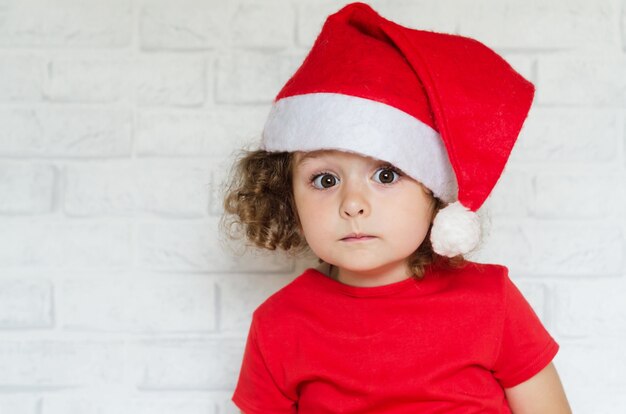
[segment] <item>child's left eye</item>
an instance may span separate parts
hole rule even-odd
[[[374,174],[373,179],[377,182],[383,184],[390,184],[396,182],[400,178],[400,174],[392,168],[383,167],[376,170]]]

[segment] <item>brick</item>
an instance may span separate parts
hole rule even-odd
[[[144,110],[138,113],[137,122],[137,140],[135,150],[139,156],[159,156],[204,155],[210,146],[210,142],[212,138],[210,116],[205,113],[192,113],[184,112],[180,113],[148,111]]]
[[[182,414],[224,414],[217,410],[214,396],[212,399],[212,393],[204,393],[200,396],[172,397],[167,399],[155,397],[151,399],[135,399],[131,400],[126,408],[120,407],[115,411],[106,412],[102,414],[118,414],[122,413],[129,414],[169,414],[173,413]]]
[[[110,412],[113,408],[117,408],[122,404],[117,398],[117,401],[100,401],[94,397],[95,398],[84,397],[80,398],[62,397],[51,395],[50,396],[46,395],[42,400],[41,413],[44,414],[78,413],[89,414],[102,414]],[[123,403],[129,403],[125,399]],[[119,411],[120,414],[124,411]]]
[[[572,281],[566,284],[561,284],[557,290],[556,297],[557,301],[555,309],[556,327],[562,335],[572,338],[588,338],[611,337],[626,338],[626,305],[622,299],[626,293],[626,280],[623,276],[618,278],[596,278],[589,280]]]
[[[0,222],[0,234],[4,235],[0,241],[0,267],[11,267],[84,268],[129,266],[131,262],[131,237],[129,224],[120,222],[100,222],[44,221],[16,220]]]
[[[548,3],[537,0],[529,2],[486,0],[467,2],[448,0],[435,2],[402,0],[398,1],[383,0],[367,2],[383,16],[404,26],[417,29],[459,34],[475,38],[495,49],[544,49],[589,47],[618,48],[616,27],[613,22],[616,11],[613,2],[606,0],[591,3],[580,0],[573,1],[559,0]],[[331,2],[317,2],[309,1],[298,4],[298,44],[304,48],[310,48],[321,29],[326,16],[340,9],[341,5]]]
[[[0,131],[0,155],[7,156],[78,157],[91,157],[96,156],[109,157],[130,156],[132,143],[132,113],[126,110],[73,108],[69,109],[46,108],[33,110],[19,109],[0,109],[0,117],[7,128]]]
[[[235,334],[243,337],[247,335],[253,311],[270,296],[293,280],[299,273],[290,272],[286,274],[226,274],[218,275],[216,282],[219,290],[220,316],[220,333]]]
[[[136,100],[141,105],[197,106],[204,102],[206,94],[206,82],[205,78],[206,66],[204,59],[195,57],[154,57],[150,56],[131,60],[108,57],[94,58],[57,58],[50,63],[49,75],[50,79],[46,94],[51,100],[68,102],[110,103]]]
[[[531,260],[532,252],[530,242],[520,227],[524,224],[518,220],[507,220],[494,215],[493,220],[489,214],[479,210],[483,229],[481,243],[474,252],[465,256],[469,259],[484,263],[496,263],[506,265],[511,274],[521,275],[524,276],[528,275],[532,265]]]
[[[39,398],[34,396],[26,395],[9,395],[7,396],[0,396],[0,414],[39,414],[38,408],[39,404]]]
[[[298,46],[304,49],[310,49],[321,30],[327,16],[339,10],[343,6],[335,2],[327,1],[305,1],[296,3],[297,23],[296,42]],[[372,7],[374,7],[373,3],[369,2]]]
[[[586,58],[582,57],[576,58],[547,57],[538,59],[538,71],[537,102],[541,104],[580,105],[585,106],[626,106],[626,79],[623,75],[626,71],[626,58],[610,56],[606,58],[592,57]]]
[[[181,112],[146,110],[139,112],[137,124],[137,133],[135,151],[139,156],[197,156],[222,157],[230,155],[239,149],[250,144],[258,144],[260,140],[260,135],[269,111],[269,105],[265,106],[220,106],[198,112],[189,111]]]
[[[0,11],[0,46],[50,46],[73,47],[122,47],[130,44],[132,33],[132,5],[124,0],[111,0],[104,2],[93,0],[77,2],[70,0],[60,0],[53,3],[43,0],[21,0],[4,2],[3,7]]]
[[[132,140],[132,114],[129,110],[115,109],[77,109],[49,110],[38,112],[38,119],[45,128],[46,143],[45,154],[51,156],[63,156],[86,157],[98,156],[111,157],[129,156],[131,152]]]
[[[142,5],[139,14],[139,32],[141,48],[147,50],[201,50],[218,47],[225,43],[228,38],[228,25],[230,18],[229,3],[220,1],[184,0],[175,3],[165,0],[154,0]]]
[[[85,396],[85,392],[81,391],[81,397],[59,396],[48,394],[44,396],[41,414],[117,414],[164,414],[168,413],[189,414],[223,414],[216,410],[216,405],[210,397],[193,397],[189,396],[184,398],[166,397],[159,395],[152,398],[129,398],[116,395],[107,395],[105,391],[96,393],[92,396]]]
[[[69,216],[120,215],[128,215],[134,213],[137,205],[135,190],[137,189],[136,170],[131,161],[121,161],[120,162],[102,163],[96,164],[92,162],[85,165],[69,165],[65,168],[64,211]]]
[[[623,368],[626,364],[626,357],[623,351],[623,340],[611,340],[603,338],[596,338],[592,341],[564,343],[555,360],[557,368],[573,412],[601,414],[608,414],[626,411],[626,396],[623,392]]]
[[[292,55],[272,53],[248,52],[235,52],[230,54],[224,54],[218,57],[217,63],[216,102],[221,103],[271,103],[282,87],[302,63],[305,55]]]
[[[135,165],[138,169],[137,178],[137,186],[138,204],[141,210],[158,214],[165,214],[172,217],[192,218],[205,216],[209,198],[210,184],[210,170],[204,161],[182,163],[178,162],[166,163],[145,161]]]
[[[626,1],[622,0],[622,4],[621,11],[622,9],[620,26],[621,28],[621,32],[622,48],[625,52],[626,50]]]
[[[214,216],[220,216],[224,213],[223,204],[229,182],[226,181],[230,179],[228,175],[229,172],[227,168],[222,168],[218,166],[226,163],[222,161],[215,163],[211,177],[210,197],[209,204],[209,213]]]
[[[45,61],[38,57],[23,55],[11,55],[4,52],[0,58],[0,101],[41,101],[43,94],[43,82],[45,70]]]
[[[51,100],[65,102],[79,102],[108,103],[120,101],[127,97],[127,93],[132,90],[133,82],[132,71],[133,67],[128,61],[114,57],[88,58],[61,58],[53,59],[49,64],[48,75],[49,79],[45,95]]]
[[[262,49],[281,48],[287,47],[293,44],[294,40],[295,16],[294,6],[289,0],[278,0],[260,3],[247,0],[238,4],[235,10],[231,25],[231,38],[234,46],[251,47]]]
[[[9,214],[39,214],[52,212],[53,207],[53,198],[58,174],[55,167],[49,165],[12,162],[0,162],[0,213]]]
[[[83,386],[91,384],[112,385],[122,381],[124,372],[124,344],[120,342],[108,341],[72,341],[33,339],[25,340],[3,340],[0,344],[0,387],[70,387]]]
[[[204,58],[175,56],[176,57],[156,57],[142,58],[136,65],[135,93],[138,104],[146,106],[198,106],[204,103],[206,99],[206,77],[207,65]]]
[[[216,330],[215,297],[215,284],[205,277],[188,277],[182,278],[174,276],[169,278],[134,280],[129,281],[119,280],[69,280],[64,282],[60,288],[61,299],[57,301],[59,324],[64,330],[130,332],[210,332]]]
[[[135,371],[133,378],[139,390],[166,390],[170,389],[199,390],[222,390],[226,388],[234,389],[241,362],[245,342],[241,339],[199,340],[180,340],[144,341],[129,345],[129,357],[135,364],[129,372]]]
[[[31,155],[42,154],[46,145],[46,141],[45,130],[39,121],[39,112],[28,109],[8,109],[0,108],[0,117],[4,126],[0,131],[0,155]]]
[[[175,217],[201,217],[205,215],[209,196],[210,173],[207,166],[200,162],[172,162],[142,160],[138,161],[111,162],[81,166],[68,166],[66,178],[65,211],[73,216],[116,215],[128,215],[136,213],[148,213],[163,214]]]
[[[481,208],[487,210],[492,214],[507,217],[527,217],[531,207],[532,193],[531,177],[525,172],[519,169],[507,167],[493,189],[489,197]]]
[[[617,218],[622,215],[626,206],[626,177],[624,173],[585,174],[564,172],[562,173],[546,173],[537,175],[534,180],[535,198],[532,209],[537,216],[543,218],[596,218],[600,219],[611,217]]]
[[[453,1],[457,11],[455,15],[459,22],[459,30],[460,34],[478,39],[493,48],[524,49],[549,49],[562,48],[569,49],[587,47],[611,49],[618,47],[616,27],[613,23],[615,12],[614,2],[607,0],[590,2],[583,0],[556,0],[548,2],[538,0],[524,1],[479,0],[470,2]]]
[[[52,327],[52,287],[49,281],[42,280],[0,279],[0,328],[4,329],[47,328]]]
[[[454,17],[458,15],[456,11],[460,8],[458,2],[444,1],[433,2],[426,0],[373,0],[366,3],[370,5],[384,17],[407,27],[424,30],[432,30],[451,33],[455,32],[456,21]],[[297,3],[297,27],[297,45],[303,48],[310,49],[321,30],[327,16],[343,8],[341,3],[325,1],[306,1]]]
[[[223,236],[219,230],[219,217],[210,217],[202,221],[140,223],[137,227],[136,240],[137,244],[138,266],[146,269],[184,271],[235,272],[253,271],[258,272],[287,272],[293,267],[292,263],[287,260],[281,260],[277,255],[265,254],[252,249],[244,255],[232,251],[222,243]]]
[[[435,2],[424,0],[375,0],[370,3],[375,10],[379,10],[382,16],[406,27],[422,30],[428,30],[452,33],[456,32],[456,21],[455,16],[458,16],[462,7],[457,1],[449,0],[443,0]]]
[[[616,275],[623,271],[624,236],[620,229],[611,223],[597,222],[571,222],[541,221],[537,220],[524,226],[524,231],[528,236],[533,251],[532,258],[532,271],[538,276],[591,276],[595,277]]]
[[[617,161],[620,120],[618,115],[611,111],[588,108],[583,109],[569,108],[548,108],[535,106],[531,110],[511,155],[510,162],[514,163],[537,162],[548,163],[552,165],[556,163],[571,163],[579,166],[581,162],[600,164],[605,164]]]

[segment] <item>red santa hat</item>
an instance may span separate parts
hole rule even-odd
[[[431,234],[432,247],[438,254],[451,257],[471,251],[480,240],[480,227],[476,212],[486,199],[501,175],[533,100],[534,86],[513,69],[504,59],[480,42],[466,37],[406,28],[382,17],[367,4],[357,2],[349,4],[328,17],[312,48],[301,66],[287,82],[275,98],[263,131],[262,148],[268,151],[307,151],[333,149],[353,152],[390,162],[430,189],[434,195],[449,204],[434,219]]]

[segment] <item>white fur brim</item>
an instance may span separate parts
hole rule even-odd
[[[455,175],[448,158],[447,152],[439,134],[429,126],[403,111],[386,104],[368,99],[336,93],[312,93],[282,98],[273,104],[263,131],[262,148],[268,151],[312,151],[324,149],[333,149],[353,152],[389,162],[433,191],[434,195],[446,202],[451,202],[457,199],[458,187]]]

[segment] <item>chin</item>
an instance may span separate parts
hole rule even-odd
[[[332,265],[351,272],[356,272],[366,274],[370,273],[373,274],[378,274],[382,271],[387,267],[392,265],[392,263],[371,262],[367,261],[363,261],[361,262],[357,261],[353,261],[348,264],[340,262]]]

